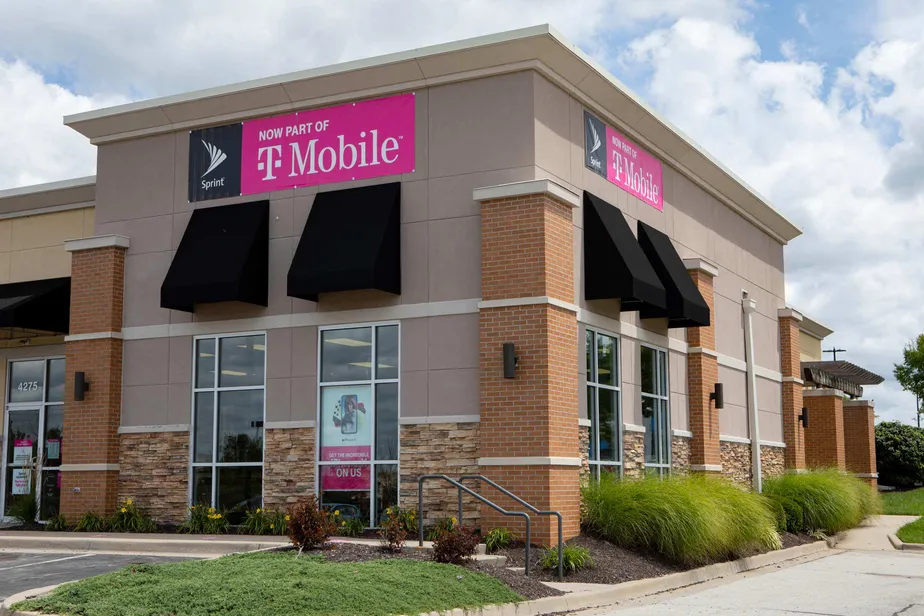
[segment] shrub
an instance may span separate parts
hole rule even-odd
[[[505,528],[495,528],[490,530],[484,538],[484,542],[486,545],[486,550],[491,553],[509,546],[513,538],[511,532]]]
[[[902,488],[911,488],[918,482],[924,481],[924,430],[896,422],[882,422],[875,427],[875,436],[877,463],[880,484]]]
[[[383,548],[389,551],[396,553],[401,552],[408,534],[405,524],[405,520],[401,516],[402,512],[395,506],[386,510],[382,526],[380,530],[380,536]]]
[[[38,513],[38,505],[37,505],[34,492],[33,493],[16,496],[12,498],[11,503],[8,509],[10,516],[19,522],[25,525],[30,525],[34,524]]]
[[[86,512],[80,519],[75,526],[73,530],[79,532],[104,532],[108,530],[108,522],[104,517],[93,512]]]
[[[404,530],[409,535],[416,534],[418,531],[418,520],[417,511],[414,509],[403,509],[398,506],[394,506],[389,509],[392,512],[389,517],[396,517],[399,519]]]
[[[700,476],[619,480],[604,475],[599,482],[592,482],[583,489],[582,523],[587,530],[625,548],[653,551],[672,561],[692,565],[734,558],[761,549],[775,549],[780,543],[773,515],[760,496],[740,489],[723,479]]]
[[[222,512],[217,511],[215,508],[201,504],[189,507],[189,515],[187,521],[179,527],[178,532],[189,534],[223,534],[227,533],[230,525],[226,515]]]
[[[64,515],[60,513],[57,513],[51,516],[45,525],[44,529],[47,531],[65,531],[69,529]]]
[[[570,546],[566,544],[562,550],[562,559],[563,569],[566,574],[571,573],[583,568],[590,568],[594,566],[592,558],[588,549],[583,547],[575,546]],[[556,545],[543,551],[541,559],[541,564],[543,568],[557,570],[558,564],[558,549]]]
[[[242,534],[259,535],[286,535],[287,529],[288,515],[283,512],[270,510],[262,508],[258,508],[254,510],[247,510],[243,521],[238,528],[238,532]]]
[[[457,517],[452,517],[448,518],[442,518],[437,521],[436,525],[428,529],[426,533],[426,540],[431,541],[435,541],[443,532],[452,530],[457,526],[458,522]]]
[[[878,494],[862,481],[835,469],[821,469],[799,474],[787,474],[764,481],[764,491],[767,496],[777,500],[791,511],[801,510],[801,517],[787,512],[787,529],[801,532],[820,531],[830,534],[840,532],[856,526],[866,517],[881,512],[881,504]],[[794,518],[791,522],[790,515]]]
[[[764,491],[766,502],[776,516],[777,520],[777,527],[780,532],[790,532],[795,533],[802,532],[804,528],[804,516],[802,508],[800,504],[791,498],[776,494],[771,494]]]
[[[110,519],[108,523],[109,530],[113,532],[134,532],[145,533],[154,532],[156,526],[153,520],[141,512],[134,503],[132,499],[127,499]]]
[[[352,518],[345,520],[340,519],[339,524],[337,529],[337,533],[342,536],[349,537],[360,537],[365,529],[366,527],[364,519]]]
[[[474,555],[480,539],[473,529],[460,525],[448,530],[443,530],[433,542],[433,560],[443,563],[460,564]]]
[[[301,550],[310,549],[323,545],[337,530],[337,524],[333,519],[340,516],[331,514],[319,507],[319,502],[317,496],[313,495],[308,498],[292,506],[289,511],[288,535],[293,545]]]

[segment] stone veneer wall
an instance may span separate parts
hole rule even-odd
[[[721,441],[721,453],[722,475],[742,487],[751,487],[752,483],[751,462],[751,444]],[[783,474],[785,470],[784,448],[761,445],[761,470],[763,479]]]
[[[624,477],[641,478],[644,474],[644,433],[624,430],[624,451],[623,455],[624,461]]]
[[[288,428],[286,429],[265,429],[264,470],[264,506],[271,509],[282,509],[296,502],[301,498],[313,494],[315,477],[315,428]]]
[[[579,443],[578,452],[581,459],[581,480],[582,484],[588,479],[590,475],[589,460],[590,426],[579,426]]]
[[[689,472],[691,461],[691,439],[687,437],[675,436],[672,437],[671,468],[673,474],[685,475]]]
[[[418,476],[426,474],[443,473],[454,479],[465,474],[478,474],[479,423],[441,423],[437,424],[409,424],[400,426],[400,490],[399,503],[402,508],[418,509]],[[457,490],[445,482],[431,481],[424,484],[424,505],[425,525],[431,525],[441,518],[457,516]],[[463,496],[463,524],[479,527],[481,510],[480,505],[474,498]],[[477,487],[476,482],[465,482],[470,487]],[[484,491],[487,497],[491,499],[491,491]]]
[[[184,521],[189,499],[188,486],[189,460],[189,432],[154,432],[122,434],[120,444],[118,490],[119,500],[132,499],[139,508],[159,523],[179,523]],[[96,511],[100,514],[108,514],[112,512]]]

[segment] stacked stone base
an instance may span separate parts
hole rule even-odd
[[[721,444],[721,453],[722,475],[734,483],[749,489],[752,485],[753,474],[751,468],[751,444],[724,441]],[[761,445],[761,474],[763,479],[781,475],[785,472],[785,457],[783,448]]]
[[[315,471],[315,428],[290,428],[288,429],[269,429],[265,431],[264,468],[264,506],[269,509],[283,509],[314,493]]]
[[[686,437],[674,436],[672,438],[671,467],[673,473],[679,475],[685,475],[689,473],[691,461],[691,439]]]
[[[400,486],[399,503],[402,508],[418,509],[418,477],[427,474],[444,474],[456,480],[462,475],[479,473],[478,460],[479,423],[440,423],[436,424],[409,424],[400,426],[401,457],[400,462]],[[429,526],[444,518],[457,517],[458,491],[446,482],[431,480],[424,483],[424,525]],[[463,523],[478,528],[481,522],[481,504],[474,498],[463,495]],[[469,487],[476,488],[476,482],[465,482]]]
[[[118,476],[118,492],[120,500],[132,499],[140,509],[159,523],[180,523],[185,521],[189,497],[188,487],[189,467],[189,432],[178,432],[134,433],[121,435],[120,458],[120,470]]]
[[[623,457],[624,463],[624,477],[635,478],[640,478],[644,476],[645,463],[644,450],[644,432],[624,431],[624,435],[623,439],[624,447]]]

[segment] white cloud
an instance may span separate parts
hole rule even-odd
[[[812,28],[809,20],[806,7],[803,5],[801,5],[796,8],[796,13],[797,23],[807,31],[811,32]]]

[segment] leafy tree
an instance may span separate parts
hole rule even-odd
[[[875,439],[879,484],[903,488],[909,488],[924,480],[924,430],[896,422],[882,422],[875,427]]]
[[[903,363],[894,365],[894,376],[903,389],[914,394],[918,402],[924,398],[924,334],[920,334],[915,340],[908,343],[903,352]],[[919,404],[916,409],[918,426],[920,429],[921,411]]]

